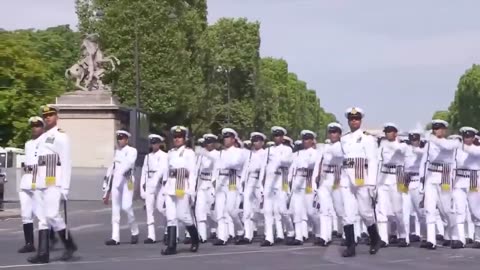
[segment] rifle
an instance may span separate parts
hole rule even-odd
[[[112,171],[109,177],[107,176],[104,177],[103,187],[102,188],[104,192],[103,197],[103,201],[105,205],[108,205],[108,203],[111,193],[113,182],[113,177],[115,169],[115,163],[114,161]]]
[[[267,156],[267,161],[265,167],[265,171],[262,181],[262,186],[264,190],[264,188],[266,179],[267,171],[270,157],[269,159],[269,157],[271,146],[268,147]],[[262,195],[262,199],[260,205],[260,209],[263,209],[264,201],[264,195]]]

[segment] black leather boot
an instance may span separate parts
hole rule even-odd
[[[55,246],[58,241],[58,239],[57,239],[55,231],[54,232],[53,228],[50,228],[49,233],[49,241],[50,239],[49,248],[50,250],[54,250],[55,248]]]
[[[23,228],[25,241],[25,245],[17,251],[19,252],[17,253],[28,253],[33,252],[35,251],[34,242],[34,230],[33,223],[26,223],[28,224],[23,224]]]
[[[382,245],[380,237],[378,231],[377,225],[375,224],[374,224],[366,228],[370,237],[370,247],[369,251],[371,255],[376,254],[381,247]]]
[[[343,251],[342,256],[345,257],[353,257],[356,255],[355,248],[355,240],[354,225],[352,224],[353,225],[348,225],[344,226],[345,239],[346,249]]]
[[[167,248],[161,251],[161,254],[164,255],[171,255],[176,254],[177,239],[176,232],[177,234],[176,226],[168,226],[167,231],[168,239]]]
[[[190,235],[191,242],[191,246],[190,251],[193,252],[197,252],[199,247],[200,240],[199,238],[198,231],[195,225],[190,225],[192,226],[187,226],[186,228]]]
[[[28,258],[28,262],[32,263],[33,264],[40,264],[49,263],[49,231],[48,229],[46,230],[39,230],[38,233],[38,248],[37,255],[36,255],[32,257]]]
[[[72,238],[71,234],[64,229],[58,232],[60,238],[63,244],[64,244],[65,250],[61,257],[60,258],[61,261],[66,261],[70,260],[73,256],[73,253],[78,249]]]

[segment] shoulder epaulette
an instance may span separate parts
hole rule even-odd
[[[58,132],[62,133],[66,133],[65,132],[63,129],[59,128],[58,127]]]

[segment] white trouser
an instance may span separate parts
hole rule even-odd
[[[416,234],[419,235],[423,240],[426,236],[426,226],[425,211],[423,207],[421,207],[421,203],[424,197],[424,192],[421,184],[419,180],[413,181],[415,182],[410,182],[409,187],[409,195],[411,202],[411,211],[415,212],[416,219],[420,226],[418,231],[416,227]],[[404,215],[408,214],[404,212]]]
[[[66,228],[64,220],[61,216],[59,211],[61,200],[61,191],[59,187],[54,186],[43,189],[38,189],[36,192],[38,193],[34,196],[35,200],[35,205],[36,215],[38,219],[39,223],[38,230],[45,230],[51,227],[56,231],[60,231]]]
[[[470,208],[468,204],[468,198],[467,200],[466,219],[466,224],[465,224],[467,232],[466,233],[466,237],[470,239],[474,239],[475,230],[475,226],[472,219],[472,215],[470,211]]]
[[[256,211],[257,203],[261,199],[261,195],[260,190],[257,186],[250,186],[246,185],[243,196],[243,218],[245,230],[245,238],[251,240],[253,239],[254,231],[255,220],[254,219]]]
[[[374,209],[372,205],[372,199],[374,188],[374,186],[355,186],[351,184],[348,186],[342,186],[340,189],[342,195],[342,199],[345,207],[344,206],[343,226],[352,225],[356,223],[358,219],[358,214],[360,217],[364,221],[366,226],[368,227],[375,224],[375,214]]]
[[[306,216],[307,220],[311,223],[313,227],[313,231],[316,237],[320,237],[320,219],[318,211],[317,206],[315,195],[314,193],[309,193],[311,194],[305,194],[305,200]],[[307,238],[308,236],[308,230],[307,232]]]
[[[376,209],[378,225],[379,234],[381,238],[385,243],[389,244],[388,229],[388,218],[391,214],[395,219],[396,227],[400,238],[406,239],[407,243],[409,242],[408,235],[408,231],[406,228],[403,212],[403,195],[406,195],[397,190],[397,183],[391,184],[383,184],[378,187],[377,196],[377,204]],[[410,211],[408,211],[408,219],[409,217]]]
[[[239,205],[241,198],[237,190],[229,190],[227,186],[217,188],[215,197],[215,211],[217,222],[217,238],[223,241],[227,241],[229,234],[234,233],[235,228],[237,231],[237,235],[241,235],[244,233],[243,229],[243,225],[241,222],[239,214]]]
[[[427,229],[427,241],[435,245],[436,245],[436,233],[435,226],[436,228],[437,218],[436,211],[438,207],[438,209],[440,216],[443,222],[447,224],[447,229],[445,232],[446,239],[451,240],[449,239],[456,240],[452,234],[452,226],[455,224],[456,216],[453,215],[452,206],[452,192],[446,191],[442,191],[440,184],[434,184],[427,181],[424,188],[425,192],[424,204],[426,217]]]
[[[305,230],[307,230],[307,237],[308,235],[308,228],[305,228],[306,223],[307,219],[307,209],[305,193],[305,189],[301,189],[293,191],[291,201],[291,209],[293,209],[293,221],[295,225],[295,239],[303,242],[303,238],[305,235]]]
[[[211,214],[211,207],[214,201],[214,191],[213,186],[209,188],[204,188],[198,189],[196,202],[195,209],[195,213],[197,224],[199,235],[203,241],[207,240],[207,219]]]
[[[166,207],[167,226],[178,226],[180,221],[186,226],[190,226],[194,224],[193,219],[191,208],[190,195],[186,194],[180,198],[175,195],[166,195],[165,199]]]
[[[320,237],[327,242],[332,240],[332,230],[338,228],[338,217],[343,216],[343,204],[340,192],[338,189],[333,189],[333,187],[329,185],[322,184],[318,189],[317,193],[320,201],[319,217],[320,225]]]
[[[478,192],[469,192],[467,196],[467,198],[471,215],[472,220],[475,226],[475,239],[474,239],[476,242],[480,242],[480,191],[476,191]]]
[[[465,228],[467,209],[467,198],[468,188],[454,188],[452,195],[453,200],[454,220],[455,223],[451,225],[457,227],[452,229],[457,230],[456,234],[458,234],[458,238],[465,246],[466,242]]]
[[[138,226],[135,221],[134,211],[132,206],[133,198],[133,190],[128,189],[127,181],[123,181],[125,182],[117,187],[118,188],[113,187],[111,192],[112,206],[112,239],[120,243],[120,211],[123,210],[127,215],[128,222],[130,226],[132,236],[133,235],[138,235],[139,231]]]
[[[164,205],[165,201],[165,196],[160,190],[157,194],[150,192],[146,193],[145,196],[146,214],[147,218],[148,238],[149,238],[155,241],[156,240],[155,227],[155,221],[154,216],[155,208],[160,212],[161,216],[165,218],[166,220],[165,213]]]
[[[35,195],[36,196],[38,196],[36,190],[25,190],[21,189],[19,193],[19,197],[21,210],[22,223],[25,224],[33,223],[33,218],[34,214],[36,215]]]

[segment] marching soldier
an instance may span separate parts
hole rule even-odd
[[[424,209],[420,207],[421,202],[423,199],[423,183],[420,182],[419,172],[422,156],[425,149],[424,148],[421,141],[421,135],[419,131],[410,131],[408,137],[408,142],[409,146],[406,153],[405,160],[405,171],[406,183],[408,184],[410,203],[404,202],[407,205],[404,209],[404,220],[410,220],[410,213],[407,209],[413,210],[419,223],[419,230],[416,229],[416,234],[423,240],[425,240],[426,234],[425,214]],[[418,241],[414,235],[410,235],[410,239],[411,243],[414,240]],[[409,226],[408,222],[405,226]]]
[[[240,217],[238,208],[241,199],[239,189],[241,186],[241,174],[245,158],[244,151],[234,145],[238,142],[238,136],[236,131],[230,128],[224,128],[222,131],[224,149],[220,151],[219,158],[216,162],[213,177],[216,189],[215,208],[217,223],[217,238],[213,244],[216,245],[226,245],[229,233],[232,233],[229,228],[229,224],[233,225],[235,231],[236,229],[236,240],[243,237],[244,232]]]
[[[219,157],[219,152],[214,148],[218,138],[215,134],[203,134],[203,143],[204,147],[199,152],[197,168],[198,173],[199,171],[198,180],[195,214],[201,243],[205,243],[207,239],[207,220],[208,216],[211,216],[211,208],[215,201],[215,190],[212,181],[212,173],[215,163]]]
[[[314,196],[313,192],[316,188],[312,175],[316,160],[317,160],[318,151],[313,147],[316,135],[313,131],[307,130],[302,130],[301,134],[303,142],[303,148],[294,158],[291,167],[290,167],[288,179],[292,179],[291,188],[292,195],[291,200],[291,204],[293,207],[295,234],[295,239],[287,244],[290,245],[302,245],[304,236],[308,235],[307,220],[310,220],[314,225],[315,233],[319,228],[319,217],[314,212]]]
[[[343,160],[343,154],[341,146],[340,139],[342,132],[342,126],[338,123],[331,123],[327,125],[327,130],[330,143],[326,144],[322,155],[317,159],[313,173],[313,176],[317,178],[318,184],[318,188],[317,192],[320,202],[320,237],[315,244],[321,246],[326,246],[331,243],[334,224],[338,223],[337,220],[337,216],[343,217],[343,203],[339,189],[341,171],[341,167]]]
[[[354,224],[358,222],[357,217],[358,213],[365,223],[370,237],[370,254],[376,254],[380,247],[380,239],[376,225],[374,203],[376,195],[374,193],[377,180],[377,143],[374,137],[365,133],[361,128],[362,120],[364,116],[364,112],[359,108],[351,107],[345,113],[351,131],[342,136],[341,143],[344,154],[344,158],[341,182],[341,192],[344,205],[349,206],[344,208],[345,214],[343,222],[347,248],[341,256],[348,257],[355,256],[355,233]]]
[[[458,234],[459,240],[453,240],[451,244],[452,248],[464,248],[466,243],[465,232],[465,224],[467,217],[468,197],[470,193],[475,193],[478,186],[476,182],[478,178],[478,172],[480,168],[479,160],[480,156],[480,151],[478,147],[474,145],[475,136],[478,131],[471,127],[462,127],[460,131],[463,141],[462,147],[457,150],[456,157],[456,165],[455,176],[453,184],[453,204],[454,202],[456,212],[454,216],[455,224],[456,227],[451,230],[457,230],[456,234]],[[469,209],[473,212],[478,212],[479,204],[475,205],[471,205]]]
[[[400,143],[397,138],[398,127],[393,123],[386,123],[384,126],[385,140],[381,141],[379,151],[380,171],[379,178],[377,182],[378,191],[377,215],[378,228],[381,240],[381,245],[386,247],[389,243],[388,230],[388,218],[391,212],[395,219],[396,226],[399,236],[398,243],[400,248],[409,246],[409,225],[411,224],[404,219],[403,210],[403,200],[409,200],[408,195],[408,187],[405,183],[404,172],[405,155],[408,147],[406,143]]]
[[[252,132],[250,135],[250,139],[252,143],[252,148],[244,165],[241,183],[244,183],[243,215],[245,231],[245,236],[237,240],[236,244],[251,244],[254,236],[254,220],[255,208],[257,204],[257,201],[261,200],[261,184],[259,180],[260,179],[261,171],[265,169],[266,156],[266,152],[263,147],[266,137],[263,133],[257,132]]]
[[[38,139],[37,151],[38,161],[35,182],[35,189],[37,193],[34,201],[36,215],[39,222],[38,229],[39,239],[37,255],[28,259],[31,264],[49,263],[49,226],[51,226],[58,234],[65,247],[65,251],[59,260],[66,261],[71,259],[77,247],[72,238],[70,232],[66,230],[66,225],[64,220],[59,213],[60,204],[62,200],[66,203],[70,185],[72,164],[71,166],[70,145],[69,139],[64,131],[57,127],[57,123],[58,117],[56,108],[48,106],[42,106],[42,113],[45,126],[45,131]]]
[[[169,255],[176,254],[177,235],[177,228],[179,220],[185,225],[191,239],[191,243],[190,252],[197,252],[199,245],[199,235],[193,219],[191,208],[193,206],[195,197],[197,173],[195,170],[195,163],[196,159],[194,151],[186,146],[186,140],[188,137],[188,129],[183,126],[173,126],[170,131],[173,135],[173,147],[168,153],[169,176],[164,188],[164,193],[166,197],[167,235],[167,248],[162,251],[162,255]]]
[[[264,208],[265,230],[265,239],[260,246],[273,246],[274,242],[282,242],[284,239],[284,226],[288,237],[293,237],[294,233],[292,221],[288,213],[287,204],[288,198],[286,193],[282,191],[284,184],[288,182],[288,171],[291,163],[292,149],[284,144],[284,137],[288,133],[283,127],[275,126],[271,128],[274,145],[268,148],[267,153],[267,157],[264,188]],[[277,239],[274,239],[273,229],[274,223],[274,216],[281,216],[282,223],[276,222],[276,229]],[[263,182],[263,174],[261,178]],[[281,227],[278,225],[284,225]]]
[[[472,142],[474,143],[466,142],[464,138],[465,145],[463,147],[463,151],[469,154],[469,156],[475,157],[476,161],[476,165],[470,164],[472,172],[470,176],[470,183],[467,198],[468,206],[471,214],[471,218],[474,224],[474,241],[472,247],[476,249],[480,249],[480,189],[478,181],[480,168],[477,166],[479,165],[478,161],[480,157],[480,146],[479,141],[480,137],[480,133],[477,133]],[[471,133],[474,129],[464,130],[463,133],[466,133],[465,137],[469,137],[472,135],[467,133]]]
[[[25,143],[25,155],[24,174],[21,179],[19,196],[20,202],[24,236],[25,240],[25,245],[17,251],[20,253],[27,253],[35,251],[34,242],[34,235],[33,216],[35,212],[35,207],[34,203],[35,199],[38,195],[36,191],[36,182],[38,158],[37,147],[40,141],[39,139],[44,130],[44,122],[42,118],[37,116],[29,118],[28,122],[31,128],[31,139]]]
[[[165,212],[163,208],[165,201],[162,191],[163,183],[168,177],[168,155],[160,149],[161,143],[165,141],[162,136],[155,134],[151,134],[148,136],[150,143],[151,152],[147,155],[145,157],[142,169],[141,180],[140,187],[141,185],[141,196],[144,200],[145,198],[147,221],[148,238],[144,240],[144,244],[151,244],[156,243],[154,212],[155,208],[165,216]]]
[[[452,229],[454,225],[451,221],[451,217],[450,210],[452,206],[451,175],[454,168],[454,160],[455,152],[462,144],[457,140],[448,140],[445,138],[448,125],[446,121],[436,119],[432,121],[432,132],[426,146],[426,150],[422,156],[421,167],[419,172],[421,177],[424,177],[425,181],[424,188],[425,192],[424,199],[424,206],[426,215],[427,231],[427,242],[423,247],[430,249],[436,249],[436,236],[435,232],[436,214],[437,207],[442,219],[447,225],[445,234],[448,235],[448,240],[452,239]]]
[[[122,210],[126,213],[131,232],[131,244],[138,244],[139,230],[136,222],[132,205],[134,192],[134,180],[133,171],[135,166],[135,162],[137,158],[137,151],[135,148],[128,145],[130,133],[124,130],[119,130],[116,132],[117,148],[115,151],[113,164],[107,169],[107,178],[112,180],[110,181],[108,189],[111,193],[112,203],[112,238],[106,241],[105,244],[109,246],[120,244],[120,211]],[[104,199],[104,203],[108,205],[108,200],[109,194]]]

